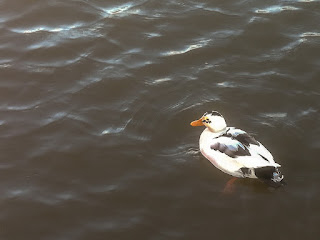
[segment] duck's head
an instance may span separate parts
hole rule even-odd
[[[215,111],[210,111],[212,112],[206,112],[201,118],[190,123],[191,126],[203,126],[207,127],[210,131],[215,132],[219,132],[225,130],[227,126],[225,120],[221,114],[219,112]]]

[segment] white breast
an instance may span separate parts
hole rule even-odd
[[[210,131],[206,128],[202,133],[199,140],[200,150],[203,155],[216,167],[222,171],[230,175],[237,177],[243,177],[241,173],[237,171],[244,165],[239,164],[235,159],[230,157],[225,154],[218,151],[215,151],[211,149],[211,140],[221,135],[219,134],[221,133],[214,133]]]

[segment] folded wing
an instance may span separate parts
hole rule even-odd
[[[254,139],[251,135],[242,130],[233,128],[229,128],[225,133],[218,137],[213,139],[210,146],[211,149],[223,153],[232,158],[237,159],[237,161],[247,167],[275,166],[281,166],[274,162],[273,157],[269,151],[260,143]]]

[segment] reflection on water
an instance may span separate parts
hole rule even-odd
[[[264,9],[259,9],[254,12],[259,13],[279,13],[283,11],[287,11],[298,10],[300,9],[292,6],[281,6],[275,5],[277,6],[271,6]]]
[[[320,191],[318,185],[319,179],[319,96],[319,1],[183,1],[56,1],[6,1],[0,1],[0,135],[1,139],[0,180],[0,239],[192,239],[217,237],[221,239],[237,238],[244,228],[252,235],[267,238],[313,239],[318,232]],[[198,139],[202,129],[192,129],[188,123],[204,111],[217,110],[224,115],[229,125],[238,127],[252,133],[269,149],[280,164],[288,182],[287,187],[275,190],[259,182],[246,179],[236,182],[234,192],[228,196],[221,193],[230,177],[213,167],[198,151]]]

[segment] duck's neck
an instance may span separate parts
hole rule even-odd
[[[217,116],[215,118],[209,119],[212,121],[208,123],[204,123],[205,125],[209,130],[210,131],[214,133],[219,133],[226,130],[227,126],[227,125],[223,117]]]
[[[207,128],[210,132],[215,133],[221,133],[226,131],[227,127],[224,125],[219,126],[211,127],[213,126],[207,126]]]

